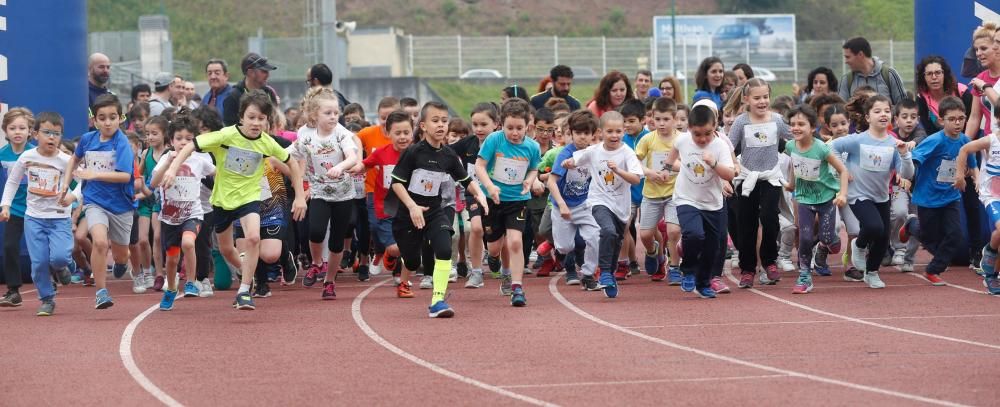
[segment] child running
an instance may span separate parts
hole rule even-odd
[[[6,194],[9,189],[14,189],[9,210],[11,216],[7,216],[3,239],[3,272],[8,289],[4,296],[0,300],[0,306],[9,307],[16,307],[22,305],[22,299],[19,292],[22,282],[20,262],[21,254],[20,250],[22,238],[24,231],[27,196],[27,180],[22,176],[11,182],[11,171],[22,154],[35,146],[30,142],[32,130],[36,123],[31,112],[25,108],[14,108],[4,114],[2,127],[7,139],[7,145],[0,149],[0,184],[8,185],[1,190]]]
[[[646,250],[645,265],[647,273],[652,275],[654,281],[660,281],[666,277],[660,270],[665,259],[661,256],[660,244],[653,239],[658,233],[658,222],[665,217],[667,234],[667,249],[670,254],[668,274],[672,277],[671,281],[680,280],[679,259],[677,245],[680,235],[680,230],[675,204],[672,199],[677,174],[673,172],[671,164],[667,159],[673,149],[678,134],[674,122],[676,111],[676,104],[672,99],[660,97],[654,102],[652,112],[655,129],[653,133],[640,140],[636,148],[637,157],[642,161],[646,179],[642,192],[642,205],[640,209],[640,237]]]
[[[956,161],[956,174],[965,174],[968,170],[968,157],[979,152],[985,152],[978,180],[979,197],[988,214],[990,225],[993,229],[988,243],[982,249],[982,258],[980,266],[983,270],[984,276],[983,283],[990,295],[1000,295],[1000,279],[997,274],[1000,269],[1000,256],[996,255],[1000,247],[1000,131],[995,131],[988,135],[966,144],[959,151]],[[965,177],[956,175],[953,186],[959,191],[964,191],[966,184]],[[995,109],[994,114],[994,121],[1000,120],[1000,109]]]

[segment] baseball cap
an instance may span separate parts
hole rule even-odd
[[[154,87],[156,91],[162,91],[166,88],[173,82],[174,78],[172,74],[165,72],[161,72],[156,74],[154,78]]]
[[[256,53],[250,52],[241,60],[241,68],[244,75],[250,69],[255,69],[272,71],[278,68],[277,67],[268,63],[268,59]]]

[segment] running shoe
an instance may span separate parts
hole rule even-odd
[[[711,281],[710,286],[717,294],[730,293],[731,291],[727,284],[726,284],[722,278],[717,276],[712,278]]]
[[[580,281],[581,289],[584,291],[598,291],[603,288],[592,275],[590,276],[584,275]]]
[[[616,298],[619,292],[616,279],[610,278],[602,278],[601,284],[603,292],[607,298]],[[606,273],[601,276],[607,275]]]
[[[113,301],[106,288],[102,288],[97,291],[95,300],[96,304],[95,309],[105,309],[109,308],[114,305]]]
[[[502,275],[500,280],[500,295],[505,296],[512,296],[512,278],[509,274],[507,275]]]
[[[321,296],[321,300],[332,300],[336,299],[335,287],[335,283],[332,281],[328,281],[323,283],[323,288]]]
[[[95,284],[95,280],[94,282],[93,274],[91,270],[85,268],[83,271],[83,285],[87,287],[96,285]]]
[[[293,285],[297,277],[298,267],[291,252],[289,251],[286,257],[285,261],[282,265],[282,285]]]
[[[628,265],[629,271],[629,276],[633,275],[637,275],[641,272],[640,271],[639,265],[637,261],[630,261]]]
[[[409,282],[402,282],[396,285],[397,297],[400,298],[413,298],[414,295],[411,289],[411,286]]]
[[[312,264],[309,268],[305,276],[304,276],[302,284],[306,287],[311,287],[315,285],[316,281],[320,278],[319,276],[321,272],[321,266],[314,264]]]
[[[545,257],[545,258],[538,270],[536,275],[539,277],[546,277],[550,276],[556,265],[556,261],[550,257]]]
[[[780,281],[781,277],[779,270],[777,265],[772,264],[765,267],[765,272],[760,274],[762,277],[766,277],[768,281],[764,284],[769,285],[773,285]]]
[[[940,274],[925,273],[925,278],[934,286],[945,286],[948,284],[938,275]]]
[[[851,240],[852,250],[851,257],[851,261],[854,267],[860,270],[866,270],[867,266],[868,248],[861,249],[857,245],[857,238]]]
[[[155,291],[162,291],[165,283],[165,278],[162,276],[156,276],[154,280],[153,289]]]
[[[754,273],[750,272],[742,272],[740,278],[739,282],[738,287],[742,289],[746,289],[753,288],[754,281]]]
[[[982,254],[980,264],[980,269],[984,271],[984,275],[994,275],[996,271],[995,270],[995,264],[997,256],[997,252],[992,250],[987,244],[982,250]]]
[[[435,303],[429,307],[429,318],[450,318],[454,316],[454,311],[444,300],[440,300]]]
[[[683,281],[683,274],[679,268],[675,266],[670,266],[668,273],[668,285],[673,286],[681,285]]]
[[[133,284],[132,290],[134,294],[144,294],[147,290],[145,283],[144,271],[140,269],[137,273],[136,273],[131,270],[130,271]]]
[[[536,253],[541,257],[549,257],[549,256],[553,247],[553,245],[547,240],[540,243],[536,249]]]
[[[202,280],[199,295],[199,297],[205,298],[214,296],[214,293],[211,280],[207,277]]]
[[[867,271],[864,276],[864,281],[870,288],[877,289],[881,289],[886,287],[885,283],[881,280],[879,276],[878,271]]]
[[[789,272],[797,271],[792,261],[788,258],[783,258],[779,257],[776,261],[777,266],[784,272]]]
[[[807,294],[813,290],[813,285],[811,275],[811,273],[805,272],[801,272],[792,291],[793,294]]]
[[[913,272],[914,270],[914,264],[911,262],[904,262],[900,267],[901,272],[906,273]]]
[[[253,292],[252,296],[256,298],[266,298],[272,295],[271,291],[267,283],[258,281]]]
[[[501,261],[499,257],[488,256],[487,260],[488,266],[492,275],[493,279],[499,279],[501,272]]]
[[[234,305],[235,308],[239,310],[255,310],[255,305],[252,297],[249,292],[242,292],[237,294]]]
[[[904,259],[904,253],[902,252],[897,252],[892,256],[891,263],[892,265],[897,266],[904,264],[905,260]]]
[[[915,215],[909,215],[904,223],[900,228],[898,232],[898,238],[901,243],[908,243],[910,236],[909,232],[911,219],[916,219]]]
[[[465,262],[458,262],[457,267],[458,276],[462,278],[467,278],[469,273],[469,268],[467,263]]]
[[[837,254],[841,252],[842,246],[841,241],[838,239],[836,242],[830,245],[824,245],[829,254]]]
[[[685,275],[682,282],[681,287],[682,291],[687,292],[691,292],[695,290],[696,286],[695,275],[691,274],[689,275]]]
[[[465,288],[480,288],[484,286],[483,275],[482,271],[477,270],[473,270],[469,272],[466,284],[465,283]]]
[[[193,281],[187,281],[184,286],[184,292],[183,296],[187,298],[196,297],[200,297],[200,290]],[[176,296],[176,291],[175,294]]]
[[[168,311],[173,309],[173,306],[177,293],[176,291],[164,290],[162,299],[159,306],[159,310],[164,311]]]
[[[14,290],[8,290],[2,298],[0,298],[0,307],[18,307],[22,305],[23,301],[21,296],[19,292]]]
[[[433,287],[433,276],[429,275],[424,275],[421,279],[419,286],[420,289],[432,289]]]
[[[828,267],[824,267],[816,266],[814,269],[817,275],[822,276],[831,276],[832,272],[830,268]]]
[[[987,289],[987,293],[993,295],[1000,296],[1000,279],[995,275],[991,277],[985,275],[983,283]]]
[[[651,276],[651,281],[657,282],[665,280],[667,277],[666,265],[663,263],[658,261],[659,265],[655,271]]]
[[[616,269],[613,275],[616,281],[623,281],[627,279],[629,275],[629,267],[627,262],[619,261]]]
[[[864,281],[864,273],[858,269],[854,267],[849,267],[844,274],[844,280],[850,282],[860,282]]]
[[[54,314],[55,304],[53,300],[44,300],[36,312],[36,316],[50,316]]]
[[[449,275],[449,283],[457,282],[458,280],[458,274],[457,265],[451,268]]]
[[[566,285],[580,285],[582,281],[575,270],[571,270],[566,272],[566,276],[565,277],[566,281]]]
[[[659,270],[660,263],[659,250],[659,243],[654,241],[653,249],[651,252],[654,254],[650,255],[648,251],[644,257],[644,266],[647,274],[652,275],[656,274]]]
[[[710,287],[704,287],[697,290],[698,295],[700,298],[704,298],[709,299],[716,298],[716,291],[714,290]]]
[[[381,274],[384,270],[383,263],[383,254],[376,254],[374,259],[369,270],[369,274],[372,276],[377,276]]]
[[[60,284],[64,286],[69,285],[72,280],[72,274],[70,268],[67,266],[54,270],[55,275],[58,279]]]
[[[112,272],[115,278],[118,279],[122,278],[126,273],[128,269],[128,265],[126,264],[116,264],[118,263],[114,264],[112,268]]]
[[[368,265],[358,265],[357,271],[358,281],[365,282],[370,280],[370,270]]]
[[[524,307],[526,304],[526,299],[523,288],[519,286],[516,289],[512,290],[511,299],[511,305],[515,307]]]

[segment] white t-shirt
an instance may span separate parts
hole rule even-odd
[[[588,168],[591,180],[588,192],[588,201],[594,206],[599,205],[607,207],[623,222],[627,222],[630,214],[631,200],[630,184],[609,169],[607,163],[614,162],[619,169],[643,177],[642,166],[635,153],[632,149],[623,144],[617,150],[611,151],[606,150],[602,142],[573,153],[574,162],[577,167]]]
[[[192,155],[184,163],[179,166],[173,185],[169,188],[160,187],[161,205],[160,220],[171,225],[179,225],[189,219],[203,219],[205,213],[202,198],[202,178],[215,174],[215,167],[212,162],[199,155]],[[161,159],[153,172],[165,170],[170,160]],[[168,154],[176,154],[174,151]]]
[[[707,151],[716,158],[717,166],[733,166],[732,155],[732,148],[724,141],[716,136],[704,149],[700,147],[694,142],[690,133],[683,133],[677,139],[674,147],[680,157],[681,167],[675,184],[674,201],[677,205],[690,205],[700,210],[715,211],[722,209],[723,203],[722,180],[715,171],[702,160],[703,153]]]
[[[358,150],[353,140],[355,135],[338,123],[332,134],[325,136],[320,136],[315,128],[303,127],[299,129],[296,141],[291,151],[292,157],[305,162],[304,179],[310,183],[311,199],[321,199],[326,201],[335,202],[355,199],[357,193],[353,177],[345,171],[339,178],[331,179],[326,174],[329,168],[339,164],[346,159],[345,151],[353,150],[356,154]]]
[[[60,151],[55,157],[44,157],[35,149],[31,149],[24,152],[10,169],[3,195],[0,199],[0,206],[10,206],[22,179],[26,177],[28,181],[26,216],[38,219],[48,219],[69,218],[72,212],[70,207],[65,207],[58,203],[61,183],[70,159],[69,155]]]

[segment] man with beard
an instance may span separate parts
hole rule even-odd
[[[202,99],[203,104],[211,106],[215,108],[221,119],[224,114],[224,102],[231,92],[233,88],[228,82],[229,76],[227,63],[221,59],[210,59],[206,65],[206,74],[210,88],[209,92],[206,93]]]
[[[88,106],[92,106],[97,97],[104,94],[109,93],[108,87],[110,79],[111,63],[110,59],[105,55],[101,53],[93,53],[88,59],[88,77],[89,99]]]
[[[535,95],[531,99],[531,103],[536,110],[545,107],[546,102],[552,97],[556,97],[565,99],[572,112],[581,108],[580,102],[570,95],[570,91],[574,75],[570,67],[563,65],[557,65],[550,70],[550,77],[552,81],[552,87],[548,90]]]
[[[278,68],[269,63],[267,58],[252,52],[245,55],[241,62],[241,69],[244,75],[244,80],[237,83],[224,101],[224,107],[222,113],[223,121],[226,126],[231,126],[239,123],[239,112],[240,100],[244,93],[248,92],[255,89],[260,89],[266,93],[274,106],[278,106],[277,96],[271,88],[267,86],[267,82],[270,72]]]

